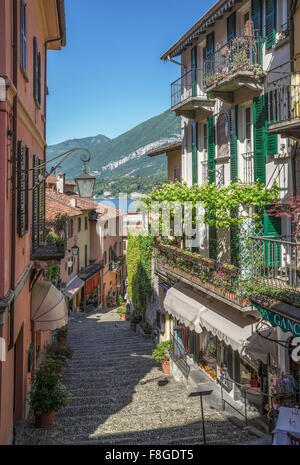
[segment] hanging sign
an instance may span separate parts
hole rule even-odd
[[[280,327],[283,332],[290,332],[292,333],[294,337],[300,337],[300,324],[294,321],[272,312],[259,306],[259,305],[253,302],[252,303],[259,311],[263,319],[264,319],[270,322],[273,327]]]

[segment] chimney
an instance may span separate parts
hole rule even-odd
[[[65,191],[65,173],[61,172],[62,173],[58,173],[57,178],[57,183],[56,181],[57,188],[57,192],[60,193],[64,193]]]
[[[75,208],[77,207],[77,199],[75,198],[71,198],[70,201],[71,206]]]

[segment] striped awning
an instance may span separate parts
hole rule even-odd
[[[34,324],[34,330],[49,331],[57,329],[66,325],[68,321],[68,312],[64,295],[49,281],[37,281],[33,287],[31,295],[31,319]]]
[[[212,26],[217,20],[222,18],[222,16],[236,4],[241,2],[241,0],[228,0],[224,2],[219,1],[185,34],[171,47],[161,56],[161,60],[167,60],[168,57],[173,58],[179,55],[198,38],[198,36],[205,33],[208,27]]]

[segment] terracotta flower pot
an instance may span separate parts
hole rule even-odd
[[[55,410],[53,410],[49,412],[44,412],[41,414],[35,414],[35,424],[36,428],[49,428],[54,426]]]
[[[161,361],[161,365],[163,373],[169,375],[170,373],[170,361],[168,360],[163,360],[165,361]]]
[[[122,314],[120,317],[121,321],[125,321],[126,319],[126,314]]]
[[[64,346],[66,345],[67,338],[62,338],[58,339],[58,344]]]

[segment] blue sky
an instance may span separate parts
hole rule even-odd
[[[174,64],[161,62],[160,56],[214,4],[215,0],[190,0],[188,4],[181,0],[126,0],[105,1],[97,0],[66,0],[67,46],[60,51],[48,51],[48,85],[50,94],[47,102],[47,143],[51,145],[65,140],[102,134],[113,138],[132,128],[138,124],[170,108],[170,83],[180,76],[180,67]]]

